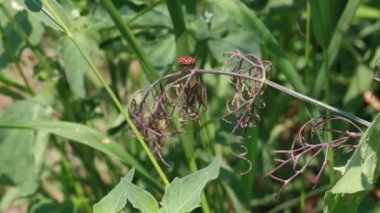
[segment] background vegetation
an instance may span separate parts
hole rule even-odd
[[[344,210],[364,212],[379,210],[378,167],[379,119],[374,118],[380,110],[379,85],[373,78],[380,52],[380,2],[376,0],[221,0],[128,0],[103,0],[97,1],[75,0],[58,1],[50,0],[0,0],[0,212],[87,212],[109,192],[132,167],[137,170],[132,182],[152,194],[155,199],[162,200],[164,187],[176,177],[183,177],[209,165],[216,156],[221,156],[219,177],[207,185],[202,196],[201,207],[193,210],[197,212],[312,212],[326,209],[331,212]],[[266,107],[259,111],[260,120],[255,127],[245,131],[231,133],[233,126],[219,119],[225,114],[225,104],[233,91],[228,78],[209,75],[202,76],[207,88],[208,108],[200,116],[200,122],[188,125],[182,133],[172,135],[163,145],[162,154],[169,166],[165,166],[157,156],[153,159],[125,111],[134,93],[147,87],[160,76],[178,71],[177,60],[182,54],[195,56],[199,68],[222,70],[224,66],[223,52],[236,50],[256,55],[273,63],[271,80],[374,123],[362,138],[362,143],[353,153],[341,154],[328,150],[329,162],[321,176],[320,185],[314,189],[311,181],[324,161],[320,157],[277,197],[281,184],[264,175],[276,166],[274,150],[289,149],[295,135],[303,123],[319,115],[330,113],[267,87],[263,96]],[[239,175],[250,166],[232,152],[241,142],[248,150],[247,158],[253,165],[246,175]],[[286,178],[292,174],[292,169],[285,169],[276,175]],[[128,201],[125,212],[134,212],[132,205]],[[346,124],[334,123],[335,128],[347,128]],[[333,135],[326,134],[322,140],[333,139]],[[244,136],[243,141],[236,140],[236,136]],[[344,176],[340,171],[345,168]]]

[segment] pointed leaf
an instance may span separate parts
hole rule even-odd
[[[87,63],[79,51],[70,39],[66,36],[64,36],[61,41],[61,51],[62,58],[64,62],[65,73],[70,87],[72,91],[80,97],[83,98],[85,97],[85,93],[84,76],[86,72],[87,68]],[[91,40],[81,33],[75,33],[74,36],[77,40],[77,41],[86,53],[89,54],[92,44]]]
[[[15,185],[20,190],[20,195],[24,196],[29,195],[37,190],[39,173],[41,168],[40,159],[37,163],[35,153],[41,153],[40,151],[46,149],[47,143],[47,137],[38,138],[34,130],[28,130],[0,129],[0,148],[1,152],[0,159],[0,185],[7,184]],[[37,102],[29,100],[16,103],[16,104],[8,108],[7,110],[1,118],[1,122],[10,123],[17,119],[18,120],[34,120],[42,117],[48,114],[48,108]],[[7,183],[3,181],[8,180]],[[34,146],[38,143],[38,146]]]
[[[196,208],[200,205],[200,198],[202,190],[209,181],[217,178],[219,174],[220,166],[220,160],[217,156],[209,166],[198,171],[183,178],[175,178],[173,182],[169,185],[166,188],[162,203],[164,212],[171,213],[175,213],[190,212]]]
[[[51,121],[36,121],[32,122],[16,120],[12,122],[4,122],[0,118],[0,129],[2,128],[35,129],[44,131],[48,133],[57,135],[73,141],[78,142],[91,147],[110,156],[114,157],[129,165],[136,167],[136,170],[144,176],[148,180],[154,184],[158,184],[149,174],[141,164],[134,158],[125,151],[123,147],[116,143],[99,131],[83,125],[69,122]]]
[[[134,174],[135,169],[133,168],[123,177],[122,177],[119,183],[104,197],[97,203],[93,206],[93,212],[96,213],[115,213],[119,212],[124,208],[127,203],[127,199],[126,190],[124,185],[125,183],[129,183],[132,181]]]
[[[130,182],[123,181],[122,183],[128,200],[132,203],[133,207],[139,210],[144,213],[158,213],[159,209],[157,201],[155,199],[150,193],[135,185]]]
[[[325,208],[330,210],[340,206],[339,209],[344,208],[349,208],[353,213],[357,209],[360,203],[359,201],[363,198],[367,191],[371,189],[373,184],[375,184],[379,176],[380,154],[380,145],[379,141],[380,135],[380,113],[374,120],[362,137],[356,150],[347,164],[343,175],[329,192],[325,196]]]
[[[70,28],[70,22],[68,17],[69,17],[64,9],[58,4],[56,0],[16,0],[18,3],[28,9],[28,11],[34,19],[39,19],[40,21],[56,30],[62,30],[62,27],[58,24],[58,20],[54,17],[54,14],[57,14],[65,25],[69,28]],[[49,5],[45,4],[48,3]]]

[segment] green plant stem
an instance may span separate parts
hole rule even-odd
[[[33,96],[35,93],[30,85],[29,81],[28,81],[27,77],[24,73],[19,63],[15,62],[16,69],[23,80],[25,85],[30,91]]]
[[[2,27],[0,25],[0,33],[3,44],[6,50],[6,52],[8,56],[12,61],[15,65],[16,69],[23,80],[29,94],[33,95],[35,94],[29,83],[29,82],[23,71],[15,54],[15,50],[12,47],[8,42],[8,38]],[[4,12],[5,7],[2,6],[3,12],[6,13],[7,11]]]
[[[318,85],[323,85],[326,78],[325,72],[322,70],[329,69],[332,65],[335,60],[342,45],[344,35],[347,31],[349,26],[349,22],[351,21],[355,14],[356,9],[357,9],[361,2],[360,0],[348,0],[345,8],[335,28],[335,30],[330,40],[329,46],[327,48],[326,52],[328,61],[323,61],[318,72],[318,74],[315,79],[314,87],[312,88],[311,93],[313,97],[317,97],[320,93],[323,88]]]
[[[150,11],[154,8],[160,4],[164,2],[164,0],[158,0],[156,1],[142,10],[135,16],[129,20],[128,19],[128,24],[130,24],[145,14]]]
[[[52,13],[53,17],[55,18],[62,28],[66,34],[73,43],[84,58],[90,67],[90,68],[105,88],[107,92],[111,97],[114,103],[121,113],[129,125],[131,129],[135,135],[138,141],[148,156],[154,167],[160,176],[165,185],[169,185],[169,181],[149,148],[143,139],[143,138],[137,128],[132,121],[127,111],[122,105],[115,95],[112,90],[108,85],[106,81],[100,73],[100,72],[89,57],[85,52],[77,41],[73,36],[71,32],[62,20],[61,18],[51,6],[47,0],[43,0],[44,3]]]
[[[325,109],[343,116],[352,120],[367,127],[371,126],[369,122],[337,108],[329,105],[317,100],[297,92],[286,87],[282,86],[267,79],[256,78],[254,77],[241,75],[236,73],[231,73],[219,71],[211,70],[197,70],[196,72],[213,74],[222,75],[227,75],[237,77],[244,77],[244,78],[252,80],[261,82],[273,88],[283,92],[296,98],[301,100],[312,104]]]
[[[15,31],[19,36],[24,43],[36,54],[36,56],[41,64],[47,69],[50,70],[52,70],[51,66],[49,64],[46,60],[45,57],[39,49],[29,41],[28,37],[19,25],[13,20],[11,15],[7,9],[4,5],[4,4],[0,2],[0,8],[3,12],[9,21],[11,25]]]
[[[11,79],[8,79],[7,77],[2,74],[0,74],[0,82],[1,82],[7,85],[18,89],[22,91],[27,93],[32,94],[29,88],[26,87]]]
[[[306,69],[305,77],[310,75],[309,74],[308,71],[310,63],[310,46],[311,28],[311,5],[310,0],[307,0],[306,5],[306,33],[305,50],[305,71]]]
[[[123,37],[128,43],[129,44],[136,55],[138,59],[143,70],[148,78],[151,82],[158,78],[158,74],[153,65],[148,59],[142,48],[135,37],[128,25],[125,23],[114,4],[113,4],[111,0],[101,0],[102,3],[108,12]]]
[[[167,7],[173,24],[174,32],[176,43],[176,57],[179,57],[186,54],[189,54],[189,47],[187,35],[186,30],[186,25],[184,17],[181,6],[181,1],[179,0],[166,0]]]

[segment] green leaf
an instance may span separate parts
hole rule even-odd
[[[148,53],[153,64],[157,67],[164,67],[170,65],[173,61],[175,57],[175,49],[173,45],[174,42],[175,44],[175,40],[173,36],[167,36],[162,38],[161,38],[154,42],[149,44],[147,48],[147,53]]]
[[[127,198],[132,204],[136,209],[140,210],[140,212],[149,213],[158,213],[159,211],[158,203],[155,199],[150,193],[135,185],[130,182],[122,181],[123,186],[126,193]]]
[[[166,0],[166,4],[173,24],[174,33],[176,42],[176,57],[179,57],[186,54],[189,54],[190,47],[189,46],[189,39],[188,35],[186,31],[186,26],[184,16],[182,11],[181,2],[182,1],[176,0]]]
[[[0,86],[0,94],[11,97],[12,99],[17,100],[21,100],[25,98],[20,94],[19,93],[14,91],[8,87],[6,87]]]
[[[370,88],[371,83],[373,80],[373,73],[368,67],[363,65],[359,65],[356,70],[355,74],[352,78],[349,86],[343,100],[343,106],[345,106],[345,109],[348,110],[352,112],[359,108],[360,107],[362,107],[363,101],[362,102],[363,98],[362,99],[363,93],[371,89]]]
[[[0,185],[7,184],[11,184],[17,187],[21,196],[25,196],[35,192],[38,186],[38,182],[39,172],[41,168],[41,156],[36,156],[37,153],[43,156],[47,145],[47,137],[38,137],[34,130],[24,130],[2,129],[0,131],[0,148],[1,152],[0,157]],[[35,101],[29,100],[16,103],[16,104],[8,108],[2,117],[0,122],[11,123],[15,120],[34,120],[45,116],[49,112],[48,108]]]
[[[55,19],[53,9],[55,11],[55,12],[61,19],[65,25],[69,28],[70,28],[70,24],[69,17],[65,10],[54,0],[16,0],[17,2],[27,8],[31,15],[33,19],[38,19],[48,26],[49,26],[56,30],[61,30],[63,31],[62,27],[58,24],[59,22]],[[45,3],[45,2],[49,2],[49,8]],[[50,10],[50,7],[52,8],[53,10]]]
[[[259,57],[261,56],[261,52],[259,44],[255,39],[252,39],[252,35],[250,31],[243,29],[239,29],[234,31],[236,32],[230,34],[224,38],[220,38],[211,40],[208,43],[209,48],[213,55],[219,62],[223,62],[224,60],[223,53],[235,50],[238,50],[245,54],[252,53]]]
[[[333,19],[334,7],[334,2],[330,0],[319,0],[317,1],[311,1],[311,13],[313,18],[312,25],[314,34],[316,39],[321,46],[325,49],[326,49],[328,45],[334,28],[333,29],[333,24],[335,24]]]
[[[361,202],[354,202],[362,199],[366,191],[371,189],[372,185],[376,182],[379,176],[379,167],[380,163],[379,159],[380,151],[380,146],[379,142],[380,134],[380,113],[374,120],[371,125],[363,135],[358,147],[349,161],[346,166],[345,171],[342,176],[335,185],[325,196],[325,206],[329,209],[333,209],[337,206],[347,207],[354,211]]]
[[[158,78],[158,74],[152,63],[150,61],[145,53],[142,48],[142,47],[133,33],[128,24],[125,23],[120,14],[118,10],[115,6],[111,0],[101,0],[102,3],[112,18],[112,19],[119,30],[122,36],[128,43],[133,51],[136,55],[139,60],[140,64],[148,79],[152,82]]]
[[[324,208],[324,212],[328,213],[333,212],[335,212],[356,213],[361,202],[363,198],[366,193],[362,192],[360,192],[352,194],[335,194],[330,191],[327,191],[325,195],[324,201],[325,205]]]
[[[175,178],[171,184],[167,186],[165,192],[162,203],[163,207],[162,208],[164,212],[171,213],[175,213],[190,212],[199,206],[201,193],[206,184],[211,180],[218,178],[220,167],[220,160],[217,156],[209,166],[183,178]]]
[[[96,213],[115,213],[119,212],[124,208],[127,203],[127,192],[125,186],[126,183],[130,183],[132,181],[134,174],[135,169],[133,168],[123,177],[122,177],[119,183],[104,197],[97,203],[93,206],[93,212]]]
[[[39,200],[32,202],[28,209],[28,213],[38,213],[51,212],[60,213],[71,212],[75,212],[75,206],[71,203],[68,201],[61,203],[49,198],[42,197],[37,199]]]
[[[0,42],[0,67],[3,67],[10,62],[13,62],[19,59],[22,50],[26,45],[25,41],[20,34],[26,35],[30,45],[35,45],[39,43],[44,32],[44,29],[40,21],[31,19],[27,12],[23,11],[15,14],[9,22],[5,26],[4,24],[4,29],[0,29],[1,40]],[[5,18],[7,20],[9,19]]]
[[[327,49],[325,55],[324,59],[319,69],[314,78],[314,84],[312,90],[311,90],[313,97],[317,97],[320,93],[323,87],[320,85],[324,85],[324,80],[325,82],[327,72],[333,64],[337,56],[343,41],[345,33],[349,30],[350,22],[354,16],[357,9],[361,1],[359,0],[349,0],[346,5],[345,9],[341,15],[332,35]]]
[[[150,182],[156,186],[158,186],[158,184],[149,174],[139,162],[133,157],[126,152],[123,147],[116,143],[99,131],[83,125],[69,122],[51,121],[36,121],[32,122],[24,121],[16,119],[11,122],[4,122],[1,118],[0,123],[0,128],[6,128],[31,129],[40,130],[44,131],[48,133],[57,135],[73,141],[81,143],[85,145],[93,148],[110,156],[114,157],[127,164],[136,167],[136,170],[140,173]]]
[[[81,98],[85,98],[85,89],[84,78],[87,68],[88,68],[86,60],[83,57],[72,41],[67,36],[63,36],[61,42],[61,50],[60,50],[64,64],[65,72],[67,80],[72,91]],[[77,41],[86,53],[88,56],[91,49],[92,45],[96,45],[84,34],[78,32],[73,35]]]
[[[356,12],[355,17],[358,18],[376,19],[379,19],[380,17],[380,10],[379,8],[375,6],[373,7],[362,4],[363,5],[360,5]]]

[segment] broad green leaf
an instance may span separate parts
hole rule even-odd
[[[217,156],[210,165],[198,171],[183,178],[175,178],[171,184],[167,186],[165,192],[162,203],[162,211],[168,213],[175,213],[190,212],[194,209],[198,207],[200,203],[200,196],[203,189],[208,182],[217,178],[219,174],[220,166],[220,160]]]
[[[175,44],[175,40],[173,36],[168,36],[159,39],[147,46],[147,53],[148,53],[153,64],[157,67],[164,67],[170,65],[173,61],[175,57],[175,48],[173,45],[174,42]]]
[[[41,166],[41,156],[39,156],[37,161],[35,154],[38,153],[43,156],[45,150],[47,145],[47,137],[37,137],[35,130],[28,130],[0,129],[0,148],[1,152],[0,157],[0,183],[5,184],[11,184],[18,188],[21,196],[29,195],[37,190],[39,173]],[[11,123],[15,120],[25,120],[29,121],[44,117],[49,113],[48,108],[35,101],[29,100],[17,103],[7,109],[7,110],[1,118],[0,121],[6,123]]]
[[[5,19],[9,21],[4,25],[4,29],[0,29],[0,35],[1,39],[0,43],[0,67],[3,67],[9,63],[16,60],[20,57],[21,51],[26,45],[25,39],[32,45],[36,45],[40,42],[44,29],[41,23],[37,20],[31,19],[27,12],[22,11],[17,13],[13,16],[11,20]],[[27,36],[26,38],[22,39],[21,33]]]
[[[60,52],[62,56],[64,62],[65,74],[70,87],[73,92],[80,97],[83,98],[85,97],[85,83],[84,79],[87,68],[87,63],[79,51],[70,39],[66,36],[64,36],[61,41],[61,48]],[[88,38],[87,38],[85,34],[79,33],[74,33],[74,36],[84,51],[89,55],[92,45],[96,45]]]
[[[213,55],[219,62],[224,62],[223,53],[235,50],[238,50],[245,54],[252,53],[259,57],[261,56],[261,52],[259,44],[252,36],[251,32],[247,30],[243,29],[239,29],[234,33],[230,34],[227,36],[223,38],[213,39],[208,42],[208,44],[209,48]]]
[[[27,12],[23,11],[18,13],[14,16],[14,21],[18,24],[21,29],[28,37],[28,41],[29,41],[31,45],[36,45],[40,43],[42,36],[44,32],[44,29],[42,25],[39,21],[32,18],[31,17]],[[14,47],[16,47],[17,41],[19,44],[22,40],[14,29],[14,28],[9,25],[8,25],[6,29],[6,32],[11,39],[12,45]],[[14,50],[18,50],[17,48],[13,48]],[[13,40],[18,39],[15,41]]]
[[[138,209],[140,212],[147,213],[158,213],[159,209],[158,204],[156,200],[150,193],[135,185],[130,182],[122,181],[123,189],[126,193],[126,194],[128,201],[130,201],[134,208]]]
[[[148,181],[157,186],[157,183],[149,174],[139,162],[125,151],[123,147],[118,144],[99,131],[83,125],[69,122],[51,121],[37,121],[31,122],[14,119],[11,123],[0,120],[0,128],[9,128],[30,129],[41,130],[51,134],[54,134],[73,141],[78,142],[95,149],[108,155],[116,158],[129,165],[136,167],[136,170],[144,176]]]
[[[352,194],[335,194],[330,191],[327,191],[325,195],[324,201],[325,205],[324,208],[324,212],[329,213],[333,212],[340,213],[338,212],[351,213],[356,213],[361,202],[363,198],[366,193],[364,192],[359,192]]]
[[[123,177],[122,177],[119,183],[104,197],[97,203],[93,206],[93,212],[96,213],[117,213],[121,211],[125,206],[127,203],[127,192],[125,187],[125,183],[129,183],[132,181],[134,174],[135,169],[133,168]]]
[[[58,20],[60,19],[66,26],[66,27],[70,28],[70,24],[69,17],[65,10],[58,4],[56,0],[15,0],[26,8],[27,8],[31,15],[33,19],[39,19],[40,21],[56,30],[63,30],[63,29],[60,25]],[[59,19],[56,18],[55,15],[59,15]]]
[[[325,207],[328,209],[332,209],[336,206],[350,206],[350,209],[356,209],[361,202],[352,202],[362,199],[367,189],[368,191],[376,182],[379,176],[379,165],[380,145],[379,141],[380,135],[380,113],[374,120],[362,137],[356,150],[346,166],[345,172],[335,185],[325,196]]]

